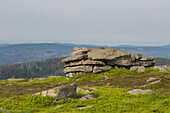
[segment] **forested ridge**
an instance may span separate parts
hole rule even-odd
[[[13,77],[11,76],[16,76],[16,78],[31,78],[42,77],[53,76],[57,75],[58,76],[63,76],[64,74],[63,72],[64,64],[60,61],[64,58],[52,58],[54,59],[49,59],[41,61],[37,61],[26,63],[22,63],[14,65],[2,66],[0,68],[0,79],[5,79]]]
[[[156,65],[170,65],[170,59],[168,58],[156,58]]]
[[[64,64],[60,61],[64,58],[51,58],[53,59],[49,59],[41,61],[37,61],[26,63],[22,63],[14,65],[2,66],[0,66],[0,79],[6,79],[10,78],[14,76],[16,76],[16,78],[34,78],[41,77],[56,76],[64,76],[63,70],[64,68]],[[170,59],[166,58],[156,58],[157,63],[155,64],[158,65],[170,65]]]

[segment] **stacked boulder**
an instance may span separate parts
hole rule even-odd
[[[64,72],[66,75],[66,76],[73,77],[77,75],[83,75],[89,73],[95,73],[104,72],[109,70],[113,68],[118,68],[129,69],[133,66],[137,66],[152,67],[156,62],[152,56],[146,58],[142,58],[142,55],[140,54],[132,54],[129,52],[123,50],[112,48],[108,48],[106,49],[102,48],[98,49],[94,48],[80,48],[77,47],[73,48],[73,51],[70,57],[63,59],[62,62],[65,63],[65,67]]]

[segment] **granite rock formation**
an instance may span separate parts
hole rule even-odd
[[[89,73],[98,73],[107,71],[113,68],[118,68],[129,69],[133,66],[134,66],[153,67],[156,62],[153,56],[147,57],[148,58],[143,58],[141,54],[132,54],[129,52],[123,50],[112,48],[108,48],[106,49],[102,48],[98,49],[94,48],[80,48],[77,47],[73,48],[73,51],[70,57],[63,59],[62,62],[65,63],[65,67],[64,72],[66,75],[66,76],[73,77],[77,75],[83,75]]]

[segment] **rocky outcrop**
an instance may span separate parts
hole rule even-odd
[[[51,89],[50,89],[46,91],[41,92],[33,94],[33,96],[36,95],[40,95],[45,96],[49,95],[47,96],[55,96],[57,101],[62,99],[73,98],[77,96],[76,93],[77,84],[75,83],[73,83],[68,85],[64,85]]]
[[[116,67],[116,68],[129,69],[133,66],[143,66],[141,67],[136,69],[139,70],[144,70],[145,67],[153,67],[156,62],[152,56],[145,58],[143,58],[141,54],[132,54],[129,52],[123,50],[112,48],[108,48],[106,49],[102,48],[98,49],[94,48],[81,48],[75,47],[74,49],[73,47],[73,52],[70,57],[63,59],[62,62],[65,63],[65,67],[64,72],[66,75],[66,76],[73,77],[77,75],[83,75],[89,73],[97,73],[104,72]]]

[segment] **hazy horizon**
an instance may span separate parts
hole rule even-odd
[[[94,1],[89,0],[83,1],[76,0],[68,1],[70,0],[63,1],[49,0],[51,1],[43,0],[14,0],[16,1],[8,0],[0,0],[0,44],[9,43],[17,44],[26,43],[56,43],[54,42],[67,43],[79,44],[106,45],[111,46],[118,45],[153,46],[157,46],[166,45],[170,44],[170,6],[169,8],[170,0],[144,0],[140,1],[128,0],[124,1],[116,0],[92,0]]]

